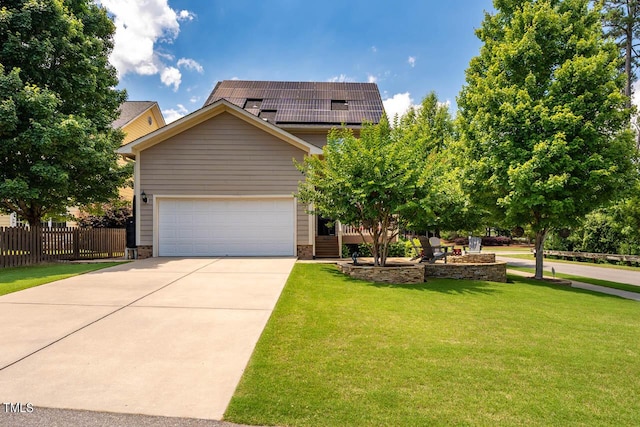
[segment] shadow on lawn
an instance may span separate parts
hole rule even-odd
[[[378,288],[405,289],[415,291],[433,292],[462,295],[467,294],[495,294],[501,291],[495,286],[499,283],[484,281],[478,281],[451,279],[428,279],[426,283],[412,284],[394,284],[375,282],[371,282],[353,278],[345,275],[334,267],[325,266],[324,270],[328,273],[348,283],[361,284]]]

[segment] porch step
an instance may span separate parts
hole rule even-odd
[[[338,240],[338,236],[316,236],[315,245],[316,243],[315,254],[316,258],[335,258],[339,256]]]

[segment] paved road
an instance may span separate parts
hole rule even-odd
[[[87,415],[97,417],[99,412],[123,413],[220,420],[295,262],[294,258],[210,258],[186,259],[152,258],[62,280],[0,297],[0,323],[3,333],[0,343],[0,402],[31,404],[37,409],[17,416],[25,423],[40,407],[96,411]],[[0,425],[7,425],[4,408],[0,405]],[[118,425],[108,422],[100,423],[86,425]],[[77,416],[63,411],[62,416]]]
[[[552,266],[557,273],[562,273],[622,283],[633,285],[640,286],[640,272],[596,266],[591,266],[587,264],[572,264],[555,262],[545,259],[544,264],[544,271],[551,271]],[[528,260],[516,258],[510,258],[506,255],[496,254],[497,259],[508,262],[508,265],[523,267],[535,268],[535,259]]]

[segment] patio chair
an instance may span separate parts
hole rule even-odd
[[[409,240],[416,254],[415,256],[411,258],[411,261],[413,261],[417,259],[422,258],[423,254],[423,251],[421,247],[416,245],[412,236]]]
[[[481,237],[477,237],[469,236],[469,248],[467,251],[465,247],[465,251],[468,253],[480,253],[481,251],[482,243],[482,239]]]
[[[441,246],[439,246],[437,251],[434,251],[434,249],[431,245],[430,241],[427,237],[420,236],[418,238],[421,244],[422,248],[422,258],[420,262],[425,262],[434,263],[440,259],[444,259],[446,265],[447,261],[447,257],[449,254],[447,251],[447,247],[444,247],[444,252]]]

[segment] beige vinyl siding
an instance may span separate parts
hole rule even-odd
[[[327,137],[328,131],[305,132],[293,131],[290,133],[307,142],[317,147],[322,148],[327,142]]]
[[[283,141],[228,113],[222,113],[169,139],[142,151],[137,157],[140,169],[139,190],[145,192],[152,199],[153,195],[169,196],[174,195],[183,196],[287,196],[297,192],[297,184],[303,176],[294,166],[292,159],[303,160],[304,152]],[[146,204],[141,203],[139,217],[141,245],[153,245],[152,217],[153,207],[151,200]],[[303,206],[298,206],[297,223],[297,244],[309,244],[308,219]]]
[[[11,226],[11,219],[10,215],[8,215],[0,214],[0,227],[7,227]]]

